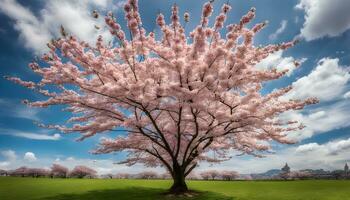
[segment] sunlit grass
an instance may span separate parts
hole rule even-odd
[[[0,200],[76,200],[80,199],[89,200],[107,200],[111,199],[116,200],[126,200],[141,199],[145,200],[164,199],[175,199],[172,197],[162,195],[170,185],[172,181],[162,180],[120,180],[114,179],[110,180],[88,179],[61,179],[31,178],[22,178],[0,177]],[[194,200],[214,199],[253,200],[345,200],[350,199],[350,181],[316,180],[308,181],[233,181],[229,182],[221,181],[188,181],[190,189],[201,192],[201,194],[189,199]]]

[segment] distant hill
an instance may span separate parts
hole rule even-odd
[[[263,173],[250,174],[252,175],[250,176],[254,179],[269,179],[279,175],[282,171],[283,170],[277,169],[272,169],[267,171]]]

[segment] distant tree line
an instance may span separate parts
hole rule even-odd
[[[53,164],[51,168],[50,169],[36,168],[31,168],[23,166],[18,168],[14,170],[0,170],[0,175],[3,176],[25,177],[31,177],[36,178],[41,177],[62,178],[95,178],[97,177],[97,173],[95,170],[85,166],[79,165],[75,167],[70,171],[68,168],[58,164]]]
[[[222,180],[226,181],[239,180],[295,180],[318,179],[350,179],[349,167],[346,163],[343,170],[326,171],[322,169],[315,170],[309,169],[294,171],[291,170],[287,163],[286,163],[284,167],[277,173],[273,175],[265,175],[253,174],[249,175],[239,174],[238,172],[230,170],[207,170],[197,173],[193,172],[186,177],[188,180]],[[37,178],[39,177],[62,178],[94,178],[117,179],[172,179],[171,175],[167,172],[163,173],[159,173],[152,171],[144,171],[137,173],[119,173],[113,174],[109,173],[98,176],[96,171],[86,166],[80,165],[76,166],[71,170],[64,166],[57,164],[53,164],[50,169],[22,167],[20,167],[14,170],[0,170],[0,176],[29,177]]]
[[[0,176],[26,177],[31,177],[36,178],[40,177],[59,178],[88,178],[125,179],[170,179],[172,178],[170,174],[166,172],[164,173],[159,173],[152,171],[144,171],[137,173],[133,174],[129,173],[119,173],[113,174],[109,173],[98,176],[96,171],[86,166],[80,165],[76,166],[71,170],[64,166],[57,164],[53,164],[50,169],[36,168],[32,168],[24,166],[18,168],[13,170],[0,170]],[[226,171],[208,170],[206,171],[202,171],[199,175],[192,173],[186,178],[191,179],[216,180],[227,180],[225,181],[233,180],[239,177],[238,173],[234,171]]]

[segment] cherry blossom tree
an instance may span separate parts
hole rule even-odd
[[[10,176],[20,176],[22,177],[27,176],[29,168],[24,166],[20,167],[14,170],[10,171]]]
[[[302,180],[310,178],[312,178],[312,174],[306,171],[293,171],[289,173],[288,176],[292,179],[298,179]]]
[[[196,172],[193,171],[187,175],[186,178],[188,180],[195,180],[199,179],[199,178]]]
[[[74,177],[81,178],[87,177],[92,178],[96,176],[97,172],[94,170],[86,166],[80,165],[78,166],[76,166],[70,173],[70,177]]]
[[[159,176],[156,172],[150,171],[144,171],[139,173],[135,176],[138,178],[143,179],[155,179],[159,177]]]
[[[161,174],[158,176],[162,179],[171,179],[172,178],[170,174],[168,173],[170,172],[165,172]]]
[[[222,180],[230,181],[235,179],[239,177],[239,174],[235,171],[229,171],[225,170],[220,172],[219,171],[219,176],[220,176]]]
[[[4,170],[0,169],[0,176],[7,176],[8,175],[8,171],[6,170]]]
[[[132,175],[128,173],[117,173],[114,177],[118,179],[129,179]]]
[[[272,53],[295,46],[296,41],[264,46],[254,46],[253,37],[268,24],[264,21],[251,27],[245,26],[255,18],[255,8],[250,9],[237,24],[227,24],[226,36],[221,34],[231,7],[228,3],[223,5],[212,26],[208,23],[213,11],[212,1],[204,4],[199,24],[187,35],[184,26],[190,19],[189,13],[185,13],[181,21],[178,8],[175,4],[171,10],[171,24],[166,24],[164,15],[160,13],[155,20],[161,31],[161,35],[146,31],[142,24],[137,0],[128,0],[124,7],[128,31],[124,33],[119,22],[111,11],[104,19],[115,41],[107,42],[100,35],[95,46],[81,40],[61,29],[62,37],[51,41],[48,45],[50,51],[42,56],[43,63],[33,62],[28,66],[43,79],[38,82],[24,81],[16,77],[6,77],[49,98],[41,101],[23,101],[31,107],[48,107],[54,105],[66,105],[69,112],[74,114],[67,124],[57,125],[45,125],[45,127],[54,128],[67,133],[80,131],[82,140],[100,133],[109,133],[113,131],[120,131],[128,133],[114,138],[104,138],[95,153],[107,153],[125,151],[129,152],[128,157],[123,163],[130,165],[141,163],[151,167],[162,166],[168,170],[174,181],[170,191],[179,193],[188,191],[184,178],[202,161],[219,162],[230,158],[229,150],[235,150],[242,153],[260,157],[265,152],[270,149],[269,142],[273,141],[287,144],[295,142],[287,138],[289,132],[302,129],[303,125],[296,121],[281,121],[279,115],[287,111],[303,109],[305,105],[317,103],[316,99],[312,98],[301,100],[279,98],[291,90],[291,86],[278,89],[264,95],[260,92],[264,83],[283,77],[287,72],[274,69],[262,70],[254,66]]]
[[[26,171],[26,174],[27,176],[36,177],[34,178],[49,176],[50,172],[49,170],[40,168],[28,168]]]
[[[9,172],[9,175],[12,176],[31,177],[41,177],[48,176],[50,172],[49,170],[40,168],[30,168],[23,166]]]
[[[200,175],[204,180],[209,180],[209,179],[213,180],[218,177],[220,173],[216,170],[208,170],[201,172]]]
[[[51,177],[55,177],[66,178],[69,172],[68,168],[65,167],[61,165],[57,164],[53,164],[51,168]]]

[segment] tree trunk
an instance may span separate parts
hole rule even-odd
[[[188,191],[188,188],[185,181],[184,170],[179,167],[174,167],[174,170],[172,175],[173,179],[173,184],[168,192],[178,194],[184,193]]]

